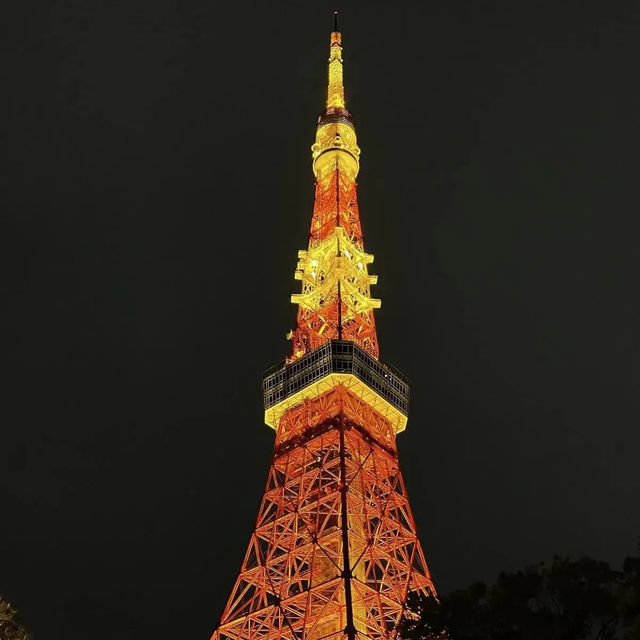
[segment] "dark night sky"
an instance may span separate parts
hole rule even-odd
[[[2,4],[0,124],[3,166],[0,175],[3,370],[0,459],[0,589],[18,606],[37,640],[206,639],[215,626],[241,561],[266,477],[274,435],[261,421],[260,373],[289,353],[284,334],[293,325],[296,251],[306,245],[313,191],[309,149],[324,96],[328,35],[334,3],[301,1],[248,3],[201,0],[58,0],[38,3],[8,0]],[[375,254],[382,308],[377,314],[383,358],[405,370],[413,382],[412,414],[399,451],[421,537],[437,585],[442,592],[559,554],[587,554],[615,562],[634,550],[640,533],[638,281],[640,8],[637,2],[454,2],[339,3],[345,46],[347,93],[363,150],[360,201],[367,249]]]

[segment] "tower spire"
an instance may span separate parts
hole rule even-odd
[[[338,16],[337,11],[334,14],[334,29],[331,34],[330,43],[329,68],[328,91],[327,99],[326,108],[345,108],[344,88],[343,79],[343,70],[342,47],[341,34],[338,28]]]

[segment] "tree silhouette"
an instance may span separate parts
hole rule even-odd
[[[434,598],[412,594],[407,602],[407,612],[399,627],[399,635],[405,640],[428,640],[445,637],[460,640],[640,640],[640,557],[626,557],[621,571],[613,570],[608,563],[585,557],[578,560],[556,557],[549,566],[541,563],[513,573],[500,573],[493,587],[480,582],[442,597],[439,601]]]
[[[29,636],[17,617],[17,611],[0,594],[0,640],[29,640]]]

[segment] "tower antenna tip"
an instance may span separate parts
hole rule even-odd
[[[338,32],[339,31],[338,24],[338,11],[334,11],[334,32]]]

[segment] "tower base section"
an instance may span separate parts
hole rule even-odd
[[[435,592],[417,535],[397,457],[394,426],[345,385],[338,383],[326,392],[285,409],[278,421],[274,454],[256,524],[238,578],[213,638],[217,640],[318,640],[322,638],[393,638],[409,591]]]

